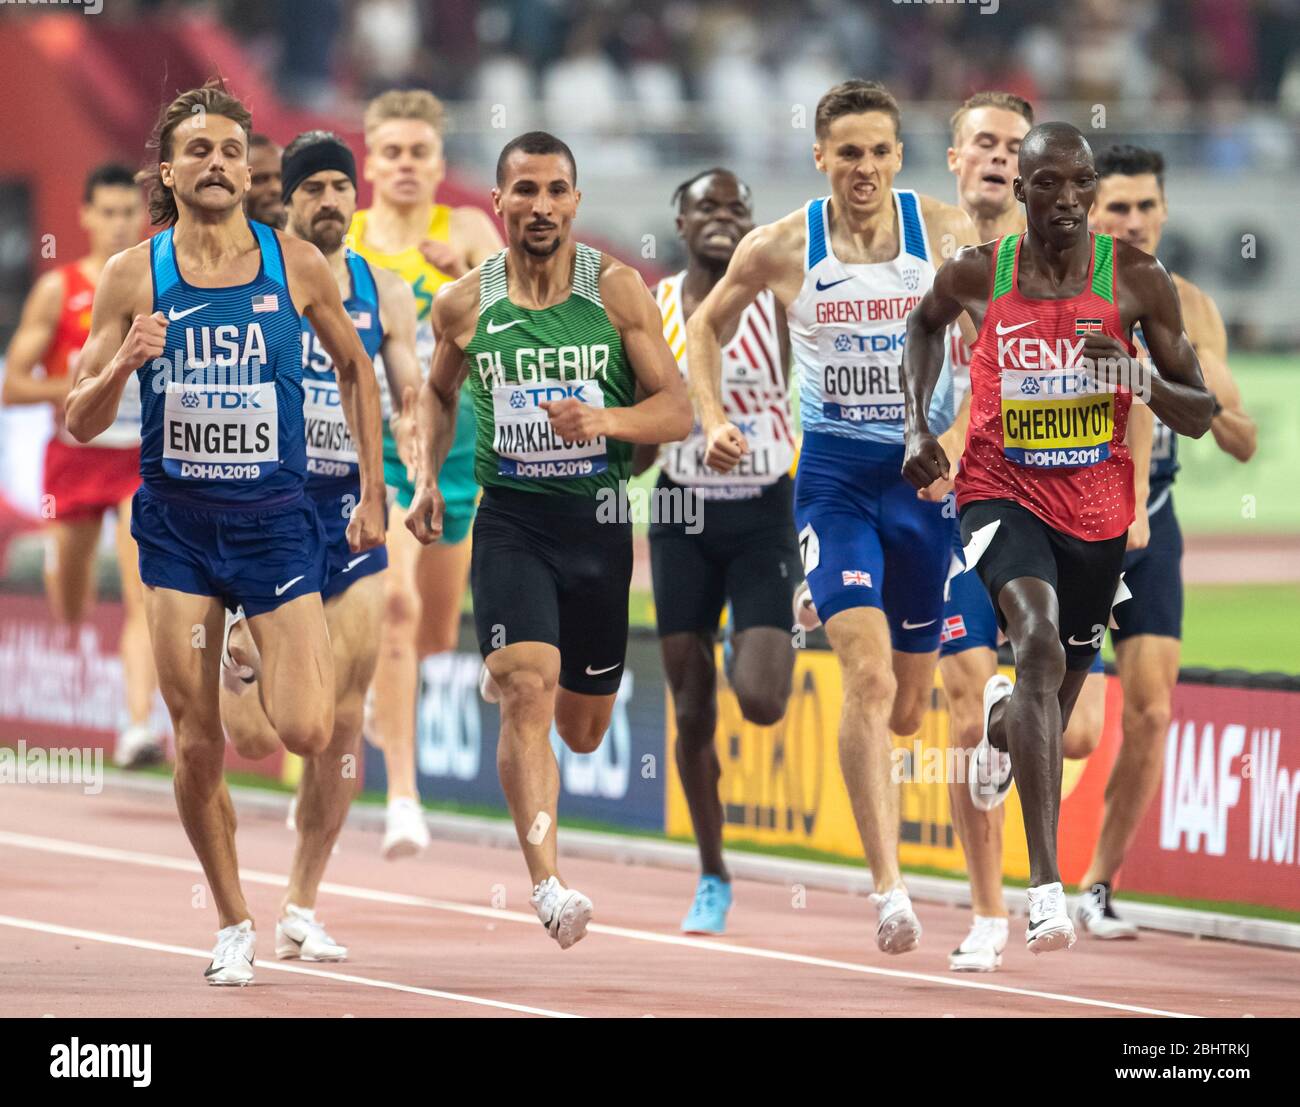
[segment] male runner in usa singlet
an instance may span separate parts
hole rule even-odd
[[[826,92],[816,108],[814,162],[829,179],[831,194],[745,236],[726,273],[688,323],[688,355],[711,467],[724,473],[738,465],[750,446],[726,412],[721,397],[721,348],[748,306],[767,288],[784,307],[801,379],[800,406],[804,433],[795,493],[795,514],[807,583],[840,665],[843,687],[839,745],[841,767],[876,890],[877,943],[882,952],[901,953],[916,948],[922,932],[899,873],[899,788],[891,777],[892,730],[904,736],[917,731],[931,695],[954,520],[941,503],[923,502],[898,474],[903,455],[903,398],[899,378],[905,319],[929,286],[947,250],[976,241],[970,220],[960,209],[891,186],[902,161],[898,105],[877,82],[850,80]],[[928,415],[942,429],[952,420],[950,385],[945,373]]]
[[[1047,123],[1029,130],[1020,148],[1015,194],[1026,210],[1027,232],[958,252],[909,319],[903,378],[907,399],[906,477],[918,490],[949,476],[949,462],[928,421],[927,408],[943,367],[946,330],[964,309],[981,327],[971,363],[971,419],[956,487],[969,566],[978,570],[1014,650],[1017,678],[1013,691],[996,675],[985,687],[985,737],[974,762],[1004,792],[1014,775],[1020,794],[1030,857],[1028,946],[1035,954],[1071,946],[1075,939],[1057,869],[1056,836],[1061,787],[1062,729],[1102,640],[1114,606],[1128,530],[1134,516],[1134,475],[1124,436],[1132,396],[1147,397],[1154,413],[1180,431],[1198,436],[1208,429],[1213,403],[1182,325],[1176,293],[1165,271],[1147,254],[1088,232],[1087,215],[1096,197],[1097,179],[1091,150],[1080,132],[1066,123]],[[1136,323],[1142,326],[1158,375],[1133,361],[1129,337]]]
[[[248,142],[252,117],[218,80],[174,98],[159,115],[150,212],[161,233],[113,258],[105,268],[75,386],[67,400],[67,428],[80,441],[89,441],[112,423],[128,379],[138,379],[142,401],[141,487],[133,503],[132,531],[137,542],[155,663],[176,734],[175,789],[180,816],[212,891],[221,927],[206,978],[212,984],[245,984],[252,980],[255,933],[239,881],[234,813],[222,774],[225,741],[219,714],[220,649],[226,606],[243,605],[261,658],[259,692],[268,719],[286,750],[311,758],[327,747],[333,728],[333,661],[321,599],[326,549],[319,518],[303,494],[307,473],[302,380],[302,318],[305,314],[335,368],[343,410],[358,447],[361,495],[347,527],[351,548],[361,554],[382,542],[384,506],[380,455],[379,398],[372,364],[343,305],[330,268],[316,247],[247,220],[241,204],[249,187]]]

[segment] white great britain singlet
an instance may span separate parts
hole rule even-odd
[[[794,457],[793,423],[777,327],[775,296],[765,289],[744,311],[731,341],[722,349],[721,386],[724,413],[746,436],[749,450],[729,473],[719,473],[705,465],[706,437],[698,421],[685,441],[666,445],[660,456],[662,471],[675,483],[692,487],[703,500],[755,498],[789,471]],[[663,319],[663,332],[683,376],[687,376],[686,328],[681,293],[685,271],[661,280],[654,291]]]
[[[787,310],[794,359],[800,373],[801,416],[803,431],[902,446],[904,426],[904,400],[900,376],[907,316],[931,287],[936,269],[916,192],[892,189],[899,229],[900,251],[893,260],[879,263],[843,263],[832,254],[827,197],[811,200],[806,207],[807,237],[804,280],[799,294]],[[953,421],[950,360],[946,350],[944,366],[933,394],[927,421],[932,433],[939,434]]]

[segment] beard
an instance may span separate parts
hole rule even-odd
[[[327,256],[340,248],[347,231],[347,224],[340,220],[325,219],[316,222],[308,228],[296,229],[300,236],[308,240]]]
[[[542,246],[536,246],[532,244],[525,238],[521,244],[525,252],[534,257],[545,258],[555,255],[561,244],[561,238],[558,234],[549,244]]]

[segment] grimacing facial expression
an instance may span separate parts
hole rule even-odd
[[[681,201],[681,209],[677,217],[678,230],[691,256],[719,266],[726,266],[740,241],[755,225],[748,191],[731,173],[714,173],[693,183]]]
[[[1029,122],[1017,112],[991,105],[967,110],[960,123],[954,146],[948,149],[948,167],[956,176],[961,205],[968,211],[987,216],[997,216],[1007,211],[1016,203],[1011,184],[1019,173],[1019,149],[1021,141],[1030,128]]]
[[[839,116],[830,123],[825,136],[814,144],[814,159],[818,169],[827,174],[835,204],[859,217],[875,215],[884,205],[892,203],[892,183],[902,164],[903,145],[896,132],[892,117],[881,110]]]

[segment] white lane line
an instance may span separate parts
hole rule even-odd
[[[582,1016],[420,987],[349,974],[257,959],[254,963],[257,969],[298,974],[480,1006],[554,1018],[578,1018]],[[0,925],[20,929],[145,950],[210,960],[212,953],[203,950],[77,928],[36,920],[0,915]]]
[[[945,987],[970,989],[1159,1017],[1198,1018],[1196,1015],[1071,995],[881,967],[763,948],[593,923],[588,931],[631,940],[687,947],[713,952],[940,985]],[[0,844],[66,855],[202,874],[198,861],[10,832],[0,830]],[[538,926],[536,915],[323,881],[320,891],[346,898],[408,906]],[[282,887],[288,885],[286,876],[241,868],[240,879],[251,883]]]

